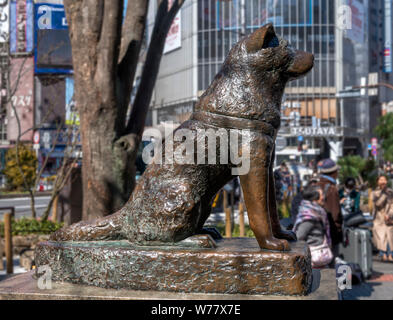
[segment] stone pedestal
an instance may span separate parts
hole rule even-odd
[[[37,268],[41,266],[49,266],[52,272],[52,280],[106,288],[136,290],[164,291],[168,292],[230,294],[303,296],[310,292],[312,281],[312,271],[309,251],[304,242],[293,243],[291,252],[277,252],[261,251],[255,239],[242,239],[225,239],[217,242],[217,248],[184,248],[175,246],[161,247],[143,247],[132,245],[128,241],[88,242],[45,242],[38,245],[36,249],[35,260]]]
[[[182,293],[150,291],[142,291],[119,289],[106,289],[90,286],[58,282],[51,282],[51,288],[42,290],[38,286],[38,282],[35,278],[32,272],[7,278],[6,280],[0,281],[0,300],[140,300],[173,300],[177,301],[184,300],[234,300],[238,301],[247,300],[338,300],[335,275],[335,270],[326,269],[321,271],[317,270],[313,270],[313,279],[312,292],[306,296],[290,296],[268,295],[214,294],[192,293]]]

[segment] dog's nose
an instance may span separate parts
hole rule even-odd
[[[313,68],[314,64],[314,55],[310,53],[302,51],[295,51],[295,54],[294,59],[287,71],[290,77],[290,78],[295,79],[305,75]]]

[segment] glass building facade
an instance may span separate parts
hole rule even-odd
[[[289,120],[300,113],[301,125],[310,126],[315,122],[322,125],[336,124],[337,116],[335,94],[335,36],[334,1],[328,0],[252,0],[248,1],[234,0],[227,1],[207,0],[198,1],[198,90],[203,91],[207,88],[218,71],[231,47],[245,34],[249,34],[270,21],[274,24],[277,34],[288,40],[295,48],[315,53],[315,66],[311,73],[305,78],[288,84],[284,113]]]
[[[335,135],[329,140],[343,140],[344,128],[361,128],[368,127],[362,114],[368,114],[367,110],[368,100],[363,98],[341,100],[335,95],[347,86],[360,85],[360,78],[368,75],[368,61],[367,22],[368,0],[345,0],[341,2],[329,0],[202,0],[198,2],[198,91],[202,92],[207,88],[220,68],[231,47],[243,36],[270,22],[274,24],[277,34],[288,40],[294,48],[315,54],[315,67],[305,78],[291,82],[287,86],[282,107],[282,125],[281,134],[288,137],[288,142],[296,145],[296,136],[291,128],[312,128],[335,127]],[[337,15],[338,6],[344,5],[352,9],[353,15],[349,18],[360,25],[354,25],[354,30],[338,32]],[[326,138],[306,136],[305,141],[310,148],[322,150],[328,148]]]
[[[288,40],[294,48],[314,53],[315,65],[312,71],[304,78],[288,83],[282,103],[282,124],[279,135],[286,139],[288,145],[280,155],[301,157],[305,160],[321,157],[331,157],[335,158],[352,153],[362,154],[367,149],[378,114],[375,107],[372,112],[370,106],[380,104],[381,95],[373,97],[366,94],[351,96],[341,94],[349,87],[362,85],[372,71],[381,74],[380,69],[382,58],[383,37],[380,33],[383,23],[373,24],[371,20],[379,21],[384,12],[378,4],[369,0],[189,0],[182,8],[182,23],[181,48],[164,55],[156,85],[155,98],[152,104],[152,125],[171,120],[179,123],[190,114],[198,99],[208,87],[220,69],[230,49],[244,36],[251,33],[267,23],[273,23],[278,35]],[[305,148],[300,150],[299,135]],[[342,20],[351,24],[342,26]],[[380,79],[391,82],[382,75]],[[153,15],[150,21],[154,21]]]

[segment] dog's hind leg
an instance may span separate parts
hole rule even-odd
[[[281,239],[285,239],[291,241],[295,241],[297,240],[295,232],[283,230],[280,223],[277,208],[276,193],[273,168],[274,167],[275,153],[275,147],[272,153],[272,156],[269,169],[269,210],[272,227],[273,234],[275,238]]]
[[[126,238],[121,234],[124,217],[123,209],[118,212],[112,215],[96,220],[91,223],[85,222],[83,221],[57,231],[50,236],[50,241],[91,241],[114,240],[118,240]]]
[[[275,238],[273,234],[269,210],[269,176],[270,166],[273,144],[273,140],[269,137],[256,133],[252,133],[252,139],[250,143],[250,171],[245,175],[239,176],[244,194],[245,202],[251,227],[261,248],[265,249],[283,251],[289,251],[290,247],[287,241]]]

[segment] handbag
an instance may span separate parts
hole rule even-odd
[[[334,257],[333,253],[328,243],[326,236],[324,237],[324,241],[321,245],[315,246],[310,246],[312,265],[313,268],[322,268],[330,264]]]
[[[385,218],[384,216],[385,224],[388,226],[393,226],[393,209],[391,203],[385,213]]]

